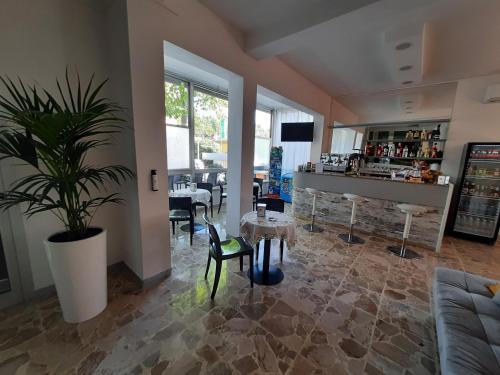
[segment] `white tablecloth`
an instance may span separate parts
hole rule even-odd
[[[240,226],[241,235],[250,243],[255,244],[261,240],[272,239],[284,239],[290,247],[296,243],[295,222],[293,218],[283,213],[268,210],[265,217],[258,217],[256,211],[246,213],[241,219]]]
[[[194,192],[192,191],[188,188],[184,188],[184,189],[175,190],[175,191],[169,193],[171,197],[191,197],[193,203],[198,202],[208,205],[210,201],[211,194],[208,190],[202,189],[198,189]]]

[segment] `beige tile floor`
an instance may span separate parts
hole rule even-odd
[[[263,374],[433,374],[439,372],[431,304],[431,290],[433,271],[436,266],[446,266],[500,279],[500,246],[490,247],[451,238],[445,239],[441,255],[415,248],[424,257],[419,260],[402,260],[385,252],[388,240],[364,236],[367,241],[364,245],[348,246],[336,238],[341,229],[334,228],[319,234],[310,234],[299,227],[297,246],[286,250],[282,268],[286,276],[281,284],[271,287],[256,286],[251,290],[246,274],[240,273],[237,259],[225,265],[215,303],[209,299],[213,268],[206,282],[203,277],[207,253],[207,234],[201,231],[195,235],[194,245],[190,248],[188,235],[180,233],[172,241],[173,269],[171,277],[157,285],[144,290],[140,289],[131,273],[122,267],[114,267],[109,274],[110,302],[106,310],[96,318],[77,325],[64,323],[56,297],[0,311],[0,374]],[[214,218],[221,230],[225,226],[222,216]],[[277,242],[273,248],[273,262],[277,263]]]

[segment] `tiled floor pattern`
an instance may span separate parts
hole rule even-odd
[[[240,273],[237,259],[225,265],[215,303],[209,299],[213,268],[207,283],[203,277],[207,254],[207,234],[201,231],[195,235],[193,248],[188,245],[188,235],[179,233],[172,242],[173,267],[172,276],[160,284],[144,290],[138,288],[131,274],[125,269],[116,268],[109,274],[110,302],[106,310],[96,318],[78,325],[63,322],[56,297],[0,311],[0,374],[219,374],[421,374],[439,373],[432,313],[430,305],[433,270],[437,266],[447,266],[500,279],[500,246],[490,247],[446,237],[441,255],[437,256],[429,250],[417,249],[424,257],[419,260],[402,260],[386,253],[387,240],[364,236],[367,241],[364,245],[348,246],[336,238],[341,229],[335,228],[319,234],[311,234],[299,227],[297,246],[287,251],[282,267],[286,277],[281,284],[271,287],[255,286],[252,291],[245,273]],[[222,216],[214,218],[220,228],[224,226]],[[276,242],[272,251],[274,257],[278,254]]]

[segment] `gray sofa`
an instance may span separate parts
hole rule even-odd
[[[434,307],[441,371],[442,375],[500,375],[500,306],[492,301],[492,295],[485,285],[500,282],[455,270],[444,268],[437,268],[433,287]]]

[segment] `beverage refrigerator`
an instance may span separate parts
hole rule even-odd
[[[492,244],[496,241],[499,229],[500,220],[500,143],[470,143],[466,145],[464,163],[458,192],[459,196],[451,232],[456,236],[479,242]]]

